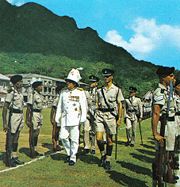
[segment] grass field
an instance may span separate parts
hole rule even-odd
[[[143,139],[144,144],[140,146],[140,139],[139,130],[137,127],[137,141],[135,147],[125,147],[126,136],[124,126],[124,124],[120,127],[118,135],[118,157],[115,162],[113,151],[112,160],[112,170],[107,172],[103,168],[98,166],[100,155],[98,148],[94,157],[90,154],[84,155],[80,149],[77,162],[75,166],[71,167],[64,163],[65,153],[64,151],[52,156],[48,156],[43,159],[37,161],[25,166],[17,168],[17,169],[0,173],[0,187],[44,187],[49,186],[58,187],[62,186],[69,187],[79,187],[83,186],[92,187],[117,187],[121,186],[140,187],[148,187],[152,186],[151,179],[151,165],[154,155],[153,143],[151,130],[150,119],[149,119],[142,122]],[[46,109],[43,111],[44,121],[39,140],[39,152],[50,153],[52,148],[51,143],[51,126],[49,117],[50,115],[50,109]],[[20,136],[19,154],[19,158],[24,161],[27,162],[31,160],[28,155],[29,154],[28,143],[28,128],[25,126]],[[2,126],[1,124],[0,139],[0,154],[1,152],[0,170],[7,169],[2,161],[4,152],[5,138],[5,134],[2,130]],[[81,137],[81,148],[82,146],[82,135]],[[2,121],[1,116],[0,119]]]

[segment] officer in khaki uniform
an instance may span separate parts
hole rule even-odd
[[[179,161],[180,145],[180,79],[176,79],[175,88],[174,100],[175,102],[175,117],[176,129],[177,127],[176,132],[176,141],[175,145],[174,166],[175,169],[179,169]]]
[[[60,134],[60,138],[65,149],[67,154],[66,163],[67,161],[70,166],[73,166],[76,162],[76,155],[78,150],[79,142],[79,127],[80,123],[84,123],[86,121],[87,113],[87,102],[86,98],[85,93],[83,90],[78,88],[78,82],[80,81],[81,77],[79,72],[78,69],[72,69],[69,73],[67,78],[64,80],[66,80],[67,88],[63,89],[60,94],[55,120],[58,126],[62,125],[61,126]]]
[[[27,107],[26,116],[26,123],[29,128],[29,139],[30,153],[30,157],[33,158],[37,156],[42,156],[42,154],[38,153],[37,150],[38,137],[40,132],[40,129],[43,123],[43,117],[41,111],[42,113],[43,105],[43,101],[44,99],[42,95],[41,96],[42,86],[42,80],[33,78],[31,82],[32,88],[32,93],[28,95]]]
[[[90,75],[89,78],[89,90],[85,92],[88,104],[88,110],[87,119],[84,124],[84,149],[85,153],[88,153],[90,150],[91,147],[91,154],[95,154],[95,145],[96,141],[95,134],[95,121],[96,117],[95,115],[97,107],[97,89],[99,78],[93,75]]]
[[[126,146],[131,145],[129,146],[134,147],[136,135],[136,128],[139,120],[140,122],[143,116],[143,110],[142,103],[140,98],[136,97],[137,90],[136,88],[131,86],[130,88],[129,86],[129,98],[127,99],[125,99],[124,116],[125,118],[126,129],[127,141]]]
[[[110,170],[111,168],[110,161],[112,153],[113,145],[113,137],[116,133],[116,126],[121,124],[122,120],[122,102],[124,99],[120,88],[119,88],[113,84],[113,77],[114,71],[110,69],[104,69],[103,68],[102,73],[104,77],[105,84],[102,88],[97,91],[97,101],[98,107],[97,111],[96,128],[96,132],[97,144],[101,153],[101,161],[100,165],[104,167],[105,169]],[[103,135],[105,132],[106,134],[106,141],[107,139],[106,147],[106,151],[105,151]]]
[[[161,180],[163,178],[163,181],[170,183],[176,183],[175,178],[173,175],[172,166],[171,161],[172,163],[172,154],[174,150],[175,142],[176,129],[175,120],[175,110],[173,94],[170,93],[171,83],[174,84],[175,81],[174,76],[174,67],[171,68],[167,67],[160,66],[156,72],[159,77],[160,81],[157,89],[154,91],[153,96],[153,105],[152,110],[153,108],[152,119],[152,131],[155,141],[156,145],[155,147],[156,151],[155,160],[153,164],[153,178],[154,182]],[[165,159],[161,161],[163,163],[159,163],[162,158],[160,158],[160,151],[162,147],[164,148],[165,152],[164,151]],[[159,168],[163,168],[164,163],[168,169],[163,171],[163,177],[162,175]],[[162,134],[163,128],[165,128],[165,132],[163,136]]]
[[[53,150],[54,152],[62,150],[61,149],[61,148],[59,144],[59,136],[60,128],[55,121],[55,117],[58,103],[59,99],[59,94],[61,89],[60,84],[56,83],[57,87],[56,88],[56,93],[57,95],[52,104],[52,106],[50,116],[50,120],[53,128],[52,131],[52,138]]]
[[[14,85],[13,86],[9,91],[6,97],[2,113],[3,121],[3,128],[6,133],[6,165],[10,167],[14,167],[18,165],[25,163],[19,160],[17,155],[18,143],[20,132],[22,129],[24,125],[23,110],[23,104],[24,106],[22,91],[22,76],[20,75],[15,75],[10,78],[10,82]]]

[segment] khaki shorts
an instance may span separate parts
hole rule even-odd
[[[41,113],[37,112],[33,112],[32,122],[33,124],[33,128],[34,130],[39,129],[40,129],[43,123],[43,117]]]
[[[105,113],[98,111],[97,115],[96,124],[96,132],[106,132],[106,133],[111,135],[116,134],[116,120],[114,116],[109,112],[103,112]]]
[[[11,133],[16,133],[18,129],[20,131],[24,126],[24,118],[23,113],[12,113],[11,120]]]
[[[166,140],[165,139],[166,143],[166,151],[174,151],[175,143],[176,133],[177,133],[176,131],[177,127],[175,123],[175,121],[168,121],[165,129],[165,136],[164,136]],[[157,151],[159,148],[159,144],[156,140],[155,143],[155,147]],[[158,130],[158,132],[160,132],[160,127]],[[160,125],[157,126],[161,127],[160,126]]]

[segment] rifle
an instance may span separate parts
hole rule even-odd
[[[118,126],[116,124],[116,128],[115,141],[115,160],[117,160],[117,150],[118,136]]]
[[[158,161],[158,165],[157,169],[158,175],[158,187],[162,187],[163,184],[164,186],[164,182],[169,182],[167,181],[172,180],[172,171],[170,167],[169,160],[168,162],[169,157],[169,153],[165,150],[166,144],[165,139],[162,144],[161,142],[159,148]],[[171,80],[170,82],[170,92],[168,98],[167,105],[167,109],[166,113],[161,116],[161,124],[160,135],[164,137],[165,133],[165,128],[167,124],[167,122],[169,115],[170,107],[170,103],[173,93],[173,85]]]
[[[12,163],[11,159],[12,147],[12,143],[11,128],[11,122],[12,110],[13,109],[9,108],[9,116],[8,123],[8,127],[6,135],[6,165],[9,167],[11,167],[12,164],[11,161]]]

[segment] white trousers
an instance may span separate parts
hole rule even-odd
[[[70,160],[74,161],[75,163],[76,161],[76,155],[78,150],[79,142],[79,126],[62,126],[60,132],[60,138],[63,145],[65,149],[68,156],[70,156]]]

